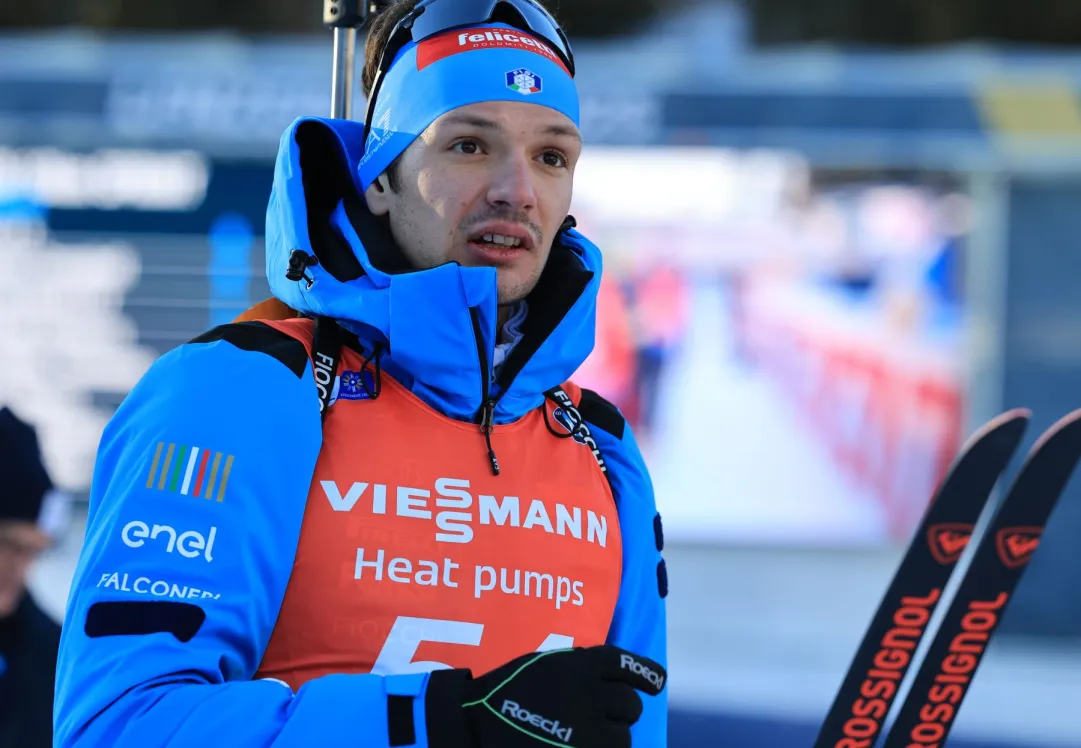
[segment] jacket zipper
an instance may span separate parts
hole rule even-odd
[[[494,413],[500,394],[493,398],[491,394],[491,376],[482,333],[478,311],[474,306],[469,309],[473,328],[481,373],[482,405],[475,418],[484,437],[492,474],[498,476],[500,472],[499,463],[492,444],[491,435],[494,428]]]

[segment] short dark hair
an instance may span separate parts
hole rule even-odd
[[[363,92],[365,96],[369,95],[374,82],[379,63],[384,50],[389,42],[390,35],[395,25],[414,9],[419,0],[396,0],[388,6],[372,21],[367,37],[361,83]]]
[[[372,87],[374,83],[380,60],[389,41],[391,33],[396,24],[415,8],[418,0],[396,0],[378,15],[372,23],[367,37],[361,81],[362,92],[366,98],[370,96]],[[400,175],[400,166],[401,154],[385,170],[391,192],[398,192],[401,186]]]

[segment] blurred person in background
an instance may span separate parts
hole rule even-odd
[[[631,303],[636,352],[637,396],[637,419],[633,421],[644,451],[648,454],[658,425],[657,421],[663,378],[687,331],[689,315],[689,289],[683,271],[658,257],[637,268],[632,279]]]
[[[27,575],[32,563],[51,545],[60,530],[66,501],[62,494],[55,489],[43,461],[35,429],[6,407],[0,409],[0,748],[46,748],[52,745],[53,688],[61,626],[39,607],[27,586]]]
[[[362,81],[374,107],[362,123],[305,116],[283,135],[267,222],[267,273],[275,298],[161,357],[125,400],[103,434],[90,499],[87,536],[73,583],[57,670],[56,746],[301,746],[531,748],[556,744],[582,748],[661,748],[667,739],[665,595],[662,533],[648,470],[618,408],[567,381],[593,348],[602,255],[567,216],[581,143],[573,57],[559,24],[532,0],[406,0],[387,9],[370,30]]]
[[[634,424],[635,391],[635,351],[629,304],[624,290],[619,281],[606,272],[598,289],[597,304],[596,342],[591,354],[575,374],[575,380],[585,383],[601,396],[617,405],[630,424]]]

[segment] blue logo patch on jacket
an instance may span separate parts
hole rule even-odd
[[[344,371],[337,379],[330,401],[332,403],[339,399],[344,400],[365,400],[370,399],[375,391],[375,383],[373,373],[366,370],[361,372],[355,371]]]

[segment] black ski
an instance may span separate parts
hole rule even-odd
[[[905,697],[884,744],[884,748],[938,748],[944,744],[990,640],[1028,563],[1039,546],[1041,534],[1081,456],[1081,410],[1076,410],[1049,428],[1031,449],[1020,472],[971,553],[971,564],[965,573]]]
[[[943,591],[996,484],[1019,445],[1031,416],[1030,411],[1018,409],[1002,414],[979,429],[962,448],[926,510],[916,533],[858,648],[816,740],[813,748],[870,748],[874,744]]]

